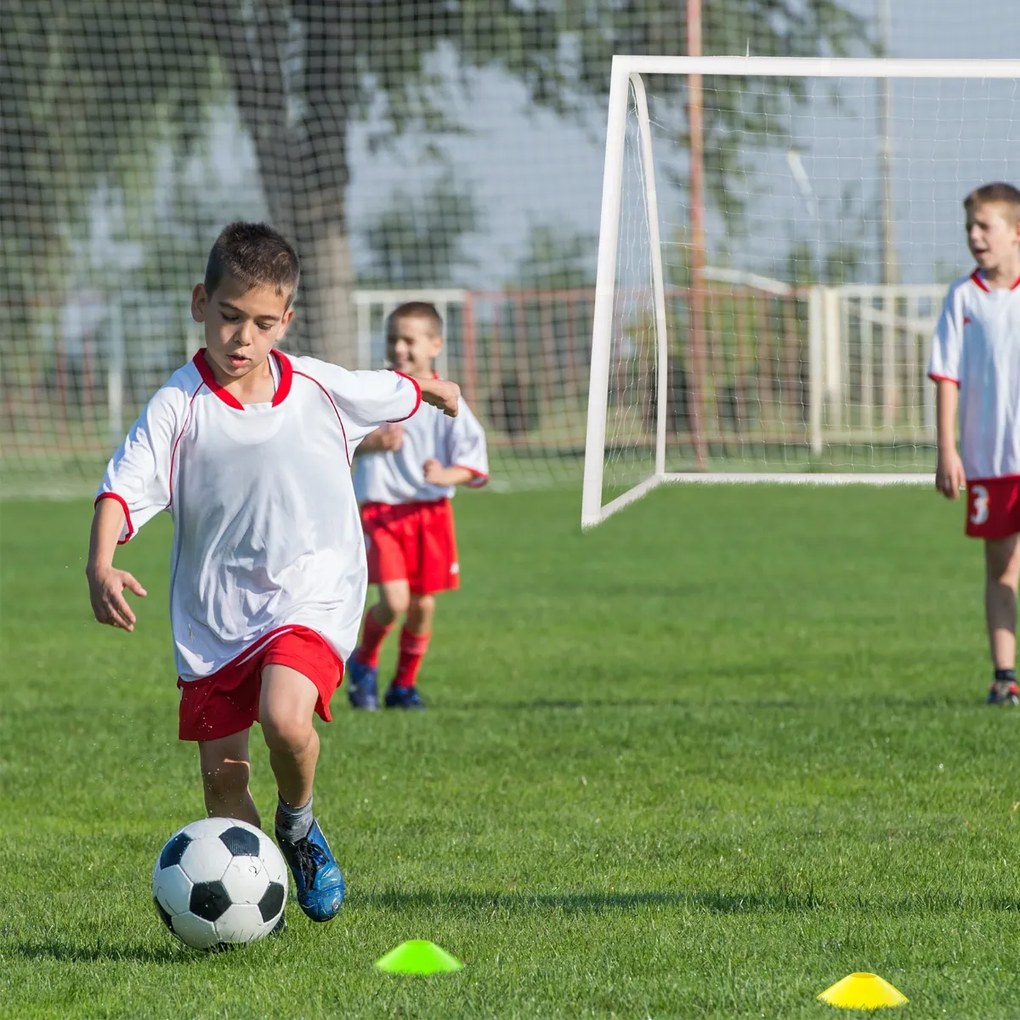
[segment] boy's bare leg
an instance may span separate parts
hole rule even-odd
[[[259,814],[249,790],[250,766],[249,743],[249,731],[245,730],[223,738],[199,742],[200,763],[202,775],[206,810],[209,816],[237,818],[259,827],[260,822]]]
[[[985,596],[986,619],[991,657],[996,670],[1010,670],[1015,668],[1016,654],[1017,590],[1020,579],[1020,536],[1013,535],[1003,539],[985,540],[986,577]]]
[[[378,586],[379,594],[379,599],[372,611],[380,624],[386,625],[392,623],[399,617],[408,612],[411,604],[411,595],[409,582],[405,579],[383,582]]]
[[[427,635],[432,633],[435,608],[435,595],[412,596],[406,622],[408,630],[415,635]]]
[[[260,705],[260,720],[270,757],[270,763],[282,800],[294,807],[304,806],[311,799],[320,744],[313,720],[318,693],[314,684],[305,676],[292,668],[278,664],[272,664],[263,669]]]
[[[278,663],[263,668],[260,704],[260,719],[279,793],[275,822],[277,840],[294,876],[299,904],[307,916],[316,921],[328,921],[340,910],[345,894],[344,878],[312,811],[312,794],[320,744],[314,724],[314,711],[319,692],[311,680],[296,670]]]

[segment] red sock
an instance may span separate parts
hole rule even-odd
[[[401,631],[398,663],[393,685],[399,688],[408,688],[415,685],[420,666],[428,647],[431,634],[417,635],[409,631],[405,626]]]
[[[392,629],[395,621],[384,625],[379,623],[371,609],[366,614],[363,626],[361,642],[354,653],[355,658],[362,664],[377,669],[380,649],[385,638]]]

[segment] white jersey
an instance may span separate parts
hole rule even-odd
[[[315,359],[272,352],[271,363],[278,386],[271,403],[242,405],[217,383],[201,351],[156,392],[109,463],[97,498],[118,498],[128,517],[119,541],[124,542],[160,511],[169,510],[174,522],[170,585],[170,613],[178,675],[189,682],[256,653],[269,636],[299,624],[314,629],[344,661],[356,642],[367,589],[367,572],[362,531],[349,468],[355,446],[380,424],[413,416],[420,404],[420,387],[408,377],[388,371],[350,371]]]
[[[990,289],[977,269],[969,276],[958,279],[950,286],[933,339],[928,375],[932,379],[954,381],[959,387],[959,421],[960,453],[967,481],[1020,476],[1020,278],[1008,289]]]
[[[403,438],[400,449],[395,451],[362,452],[354,461],[354,485],[358,503],[374,502],[392,505],[451,498],[456,490],[456,486],[438,486],[427,483],[424,477],[424,463],[435,458],[445,467],[464,467],[472,473],[469,487],[483,487],[490,478],[485,433],[463,398],[459,402],[458,415],[453,419],[436,408],[426,405],[410,420],[402,424]]]

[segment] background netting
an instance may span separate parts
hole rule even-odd
[[[381,365],[381,319],[404,296],[431,297],[445,314],[448,330],[445,371],[459,382],[489,432],[495,485],[520,486],[579,482],[583,448],[609,70],[613,53],[687,53],[685,7],[675,4],[444,2],[340,4],[286,0],[5,0],[0,10],[0,353],[5,385],[0,411],[0,491],[5,496],[91,492],[107,457],[154,388],[201,343],[188,314],[188,299],[219,227],[235,218],[267,218],[295,240],[305,266],[298,321],[287,348],[363,367]],[[1005,57],[1020,32],[1020,8],[1010,0],[984,4],[980,20],[916,0],[867,0],[718,0],[701,12],[704,53]],[[904,281],[912,247],[925,248],[931,284],[944,278],[936,259],[959,264],[956,201],[972,183],[970,164],[938,161],[947,213],[905,176],[917,166],[896,166],[897,254]],[[816,126],[827,123],[833,97],[809,93],[798,99],[781,89],[760,99],[752,115],[705,140],[712,152],[752,153],[773,117]],[[742,222],[727,226],[724,267],[763,270],[761,243],[771,263],[781,256],[755,217],[759,198]],[[685,148],[684,85],[679,82],[665,126],[675,153]],[[874,117],[859,121],[862,175],[873,180]],[[877,229],[858,201],[843,212],[855,240]],[[981,109],[959,148],[983,142],[999,130]],[[818,190],[820,225],[834,214],[805,142],[802,157]],[[792,191],[783,200],[801,227],[814,221],[802,198]],[[783,173],[788,142],[759,172]],[[715,218],[727,211],[727,190],[709,192]],[[901,112],[894,144],[915,133]],[[817,265],[828,248],[816,241],[809,254]],[[677,162],[677,202],[683,202],[682,162]],[[906,232],[919,221],[931,234]],[[810,231],[790,238],[810,245]]]

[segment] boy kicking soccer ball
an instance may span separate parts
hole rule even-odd
[[[173,518],[170,612],[180,699],[179,737],[197,743],[207,813],[261,824],[249,787],[251,726],[259,721],[278,789],[274,833],[294,875],[300,907],[314,921],[327,921],[337,913],[345,896],[343,875],[313,813],[313,787],[320,746],[313,716],[330,721],[329,704],[357,635],[367,587],[361,527],[349,469],[354,447],[380,424],[413,417],[423,399],[451,417],[457,414],[460,389],[452,382],[436,379],[419,381],[390,371],[353,372],[312,358],[287,356],[275,349],[293,319],[300,264],[292,247],[279,233],[264,224],[232,223],[221,232],[211,250],[204,279],[191,293],[191,316],[204,327],[205,346],[155,393],[110,461],[97,496],[86,572],[96,620],[132,632],[137,620],[124,593],[145,596],[145,589],[131,574],[114,566],[114,550],[163,509]]]

